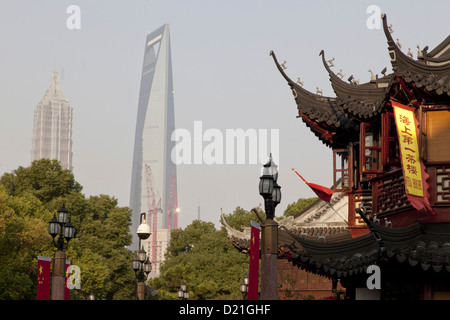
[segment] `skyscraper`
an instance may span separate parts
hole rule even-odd
[[[72,170],[72,121],[73,111],[71,106],[69,100],[65,98],[62,91],[59,86],[58,79],[58,74],[54,71],[51,77],[51,82],[50,86],[37,106],[34,113],[34,121],[32,141],[31,161],[37,160],[42,158],[55,159],[60,161],[61,165],[64,169]]]
[[[157,235],[162,233],[156,230],[165,229],[169,230],[177,228],[177,190],[176,167],[171,158],[171,152],[176,143],[170,140],[172,133],[175,128],[172,71],[169,25],[165,24],[147,35],[146,40],[142,71],[135,136],[130,201],[130,206],[133,211],[132,221],[133,249],[137,249],[138,239],[136,232],[140,222],[140,213],[147,213],[147,222],[151,227],[152,233],[151,237],[147,243],[152,263],[159,265],[157,254],[159,242],[168,240],[157,239]]]

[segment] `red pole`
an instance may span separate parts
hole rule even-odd
[[[258,294],[259,272],[259,264],[260,242],[260,225],[253,221],[251,221],[251,237],[250,250],[249,273],[248,296],[248,300],[258,300]]]

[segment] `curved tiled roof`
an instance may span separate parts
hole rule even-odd
[[[378,225],[367,218],[360,210],[359,213],[369,227],[371,233],[351,239],[335,242],[321,242],[308,240],[293,234],[289,234],[296,242],[283,244],[286,255],[293,264],[315,273],[332,278],[334,277],[343,278],[365,273],[368,266],[393,261],[412,267],[419,268],[424,271],[431,269],[438,272],[444,269],[450,272],[450,229],[448,225],[440,224],[423,224],[419,222],[400,228],[392,228]]]
[[[275,54],[272,50],[270,53],[278,69],[287,82],[291,89],[298,107],[299,115],[308,126],[323,142],[329,146],[339,147],[340,141],[343,140],[347,141],[350,135],[357,137],[359,130],[359,124],[351,119],[349,117],[338,103],[336,98],[327,97],[312,93],[304,89],[288,77],[278,62]]]
[[[337,96],[336,101],[346,112],[359,119],[365,119],[370,118],[380,113],[384,107],[385,99],[388,97],[393,78],[392,76],[385,76],[379,79],[377,78],[367,83],[360,84],[348,83],[344,81],[332,71],[326,61],[323,49],[320,53],[325,68],[329,74],[332,87]]]
[[[417,60],[403,53],[392,37],[388,27],[386,14],[382,15],[384,33],[386,35],[391,62],[395,76],[401,77],[407,82],[414,82],[415,86],[419,88],[424,88],[428,91],[434,91],[439,95],[445,93],[450,96],[450,36],[429,53],[424,50],[421,51]]]
[[[295,237],[307,238],[311,241],[324,241],[328,242],[339,241],[351,238],[351,234],[347,228],[347,222],[343,221],[341,216],[335,210],[342,206],[347,206],[348,202],[348,196],[343,196],[339,193],[334,193],[331,203],[331,207],[321,200],[316,202],[304,210],[294,217],[292,216],[276,222],[279,224],[278,233],[278,243],[281,245],[288,244],[292,245],[295,241]],[[251,236],[250,227],[243,227],[243,232],[229,226],[222,212],[221,218],[226,229],[229,241],[240,251],[244,253],[249,253]],[[283,248],[281,248],[279,254],[283,257]],[[333,216],[338,217],[335,221],[331,221]],[[254,209],[259,213],[261,209],[259,207]],[[260,217],[262,214],[256,214]],[[264,222],[259,218],[261,223]]]
[[[392,90],[396,90],[399,85],[406,91],[407,99],[417,106],[424,95],[430,97],[430,93],[439,96],[445,94],[447,101],[450,94],[450,36],[429,53],[425,49],[421,51],[417,60],[403,53],[397,44],[393,40],[388,27],[386,15],[382,14],[383,28],[387,39],[389,54],[394,73],[379,78],[374,76],[368,83],[358,84],[354,82],[348,83],[332,71],[326,61],[324,51],[320,52],[324,66],[329,75],[330,83],[337,97],[326,97],[309,92],[288,77],[279,63],[273,51],[270,52],[279,71],[286,80],[292,91],[297,105],[300,117],[322,142],[334,148],[345,146],[347,142],[358,139],[359,123],[377,116],[382,112]],[[414,96],[410,89],[403,86],[405,82],[410,83],[410,87],[421,89],[420,96]]]

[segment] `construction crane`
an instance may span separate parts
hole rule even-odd
[[[178,228],[178,214],[179,210],[177,200],[177,189],[175,173],[173,172],[171,176],[170,183],[170,192],[167,210],[168,218],[168,228],[169,230]]]
[[[153,177],[150,165],[145,164],[146,173],[147,191],[147,195],[148,215],[153,219],[147,219],[149,226],[151,220],[152,236],[152,246],[151,261],[154,265],[156,263],[157,243],[157,218],[158,212],[162,212],[161,207],[161,197],[158,190],[156,188],[156,194],[153,185]]]

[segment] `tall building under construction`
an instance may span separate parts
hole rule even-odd
[[[130,200],[130,206],[133,211],[132,219],[133,249],[138,249],[138,239],[136,231],[140,223],[140,213],[147,213],[147,223],[151,226],[152,235],[145,243],[145,248],[153,265],[153,272],[158,272],[160,263],[164,256],[162,249],[168,241],[168,236],[158,240],[158,235],[169,234],[170,230],[178,228],[177,217],[177,189],[176,166],[171,157],[175,142],[170,139],[175,128],[172,71],[169,25],[165,24],[156,30],[148,34],[146,38],[139,97],[134,148]],[[167,229],[169,232],[160,232]]]
[[[61,165],[64,169],[72,170],[72,121],[73,111],[69,100],[65,98],[62,91],[59,86],[58,75],[55,70],[51,77],[51,82],[50,86],[37,106],[34,113],[34,121],[32,141],[31,161],[37,160],[43,158],[59,160]]]

